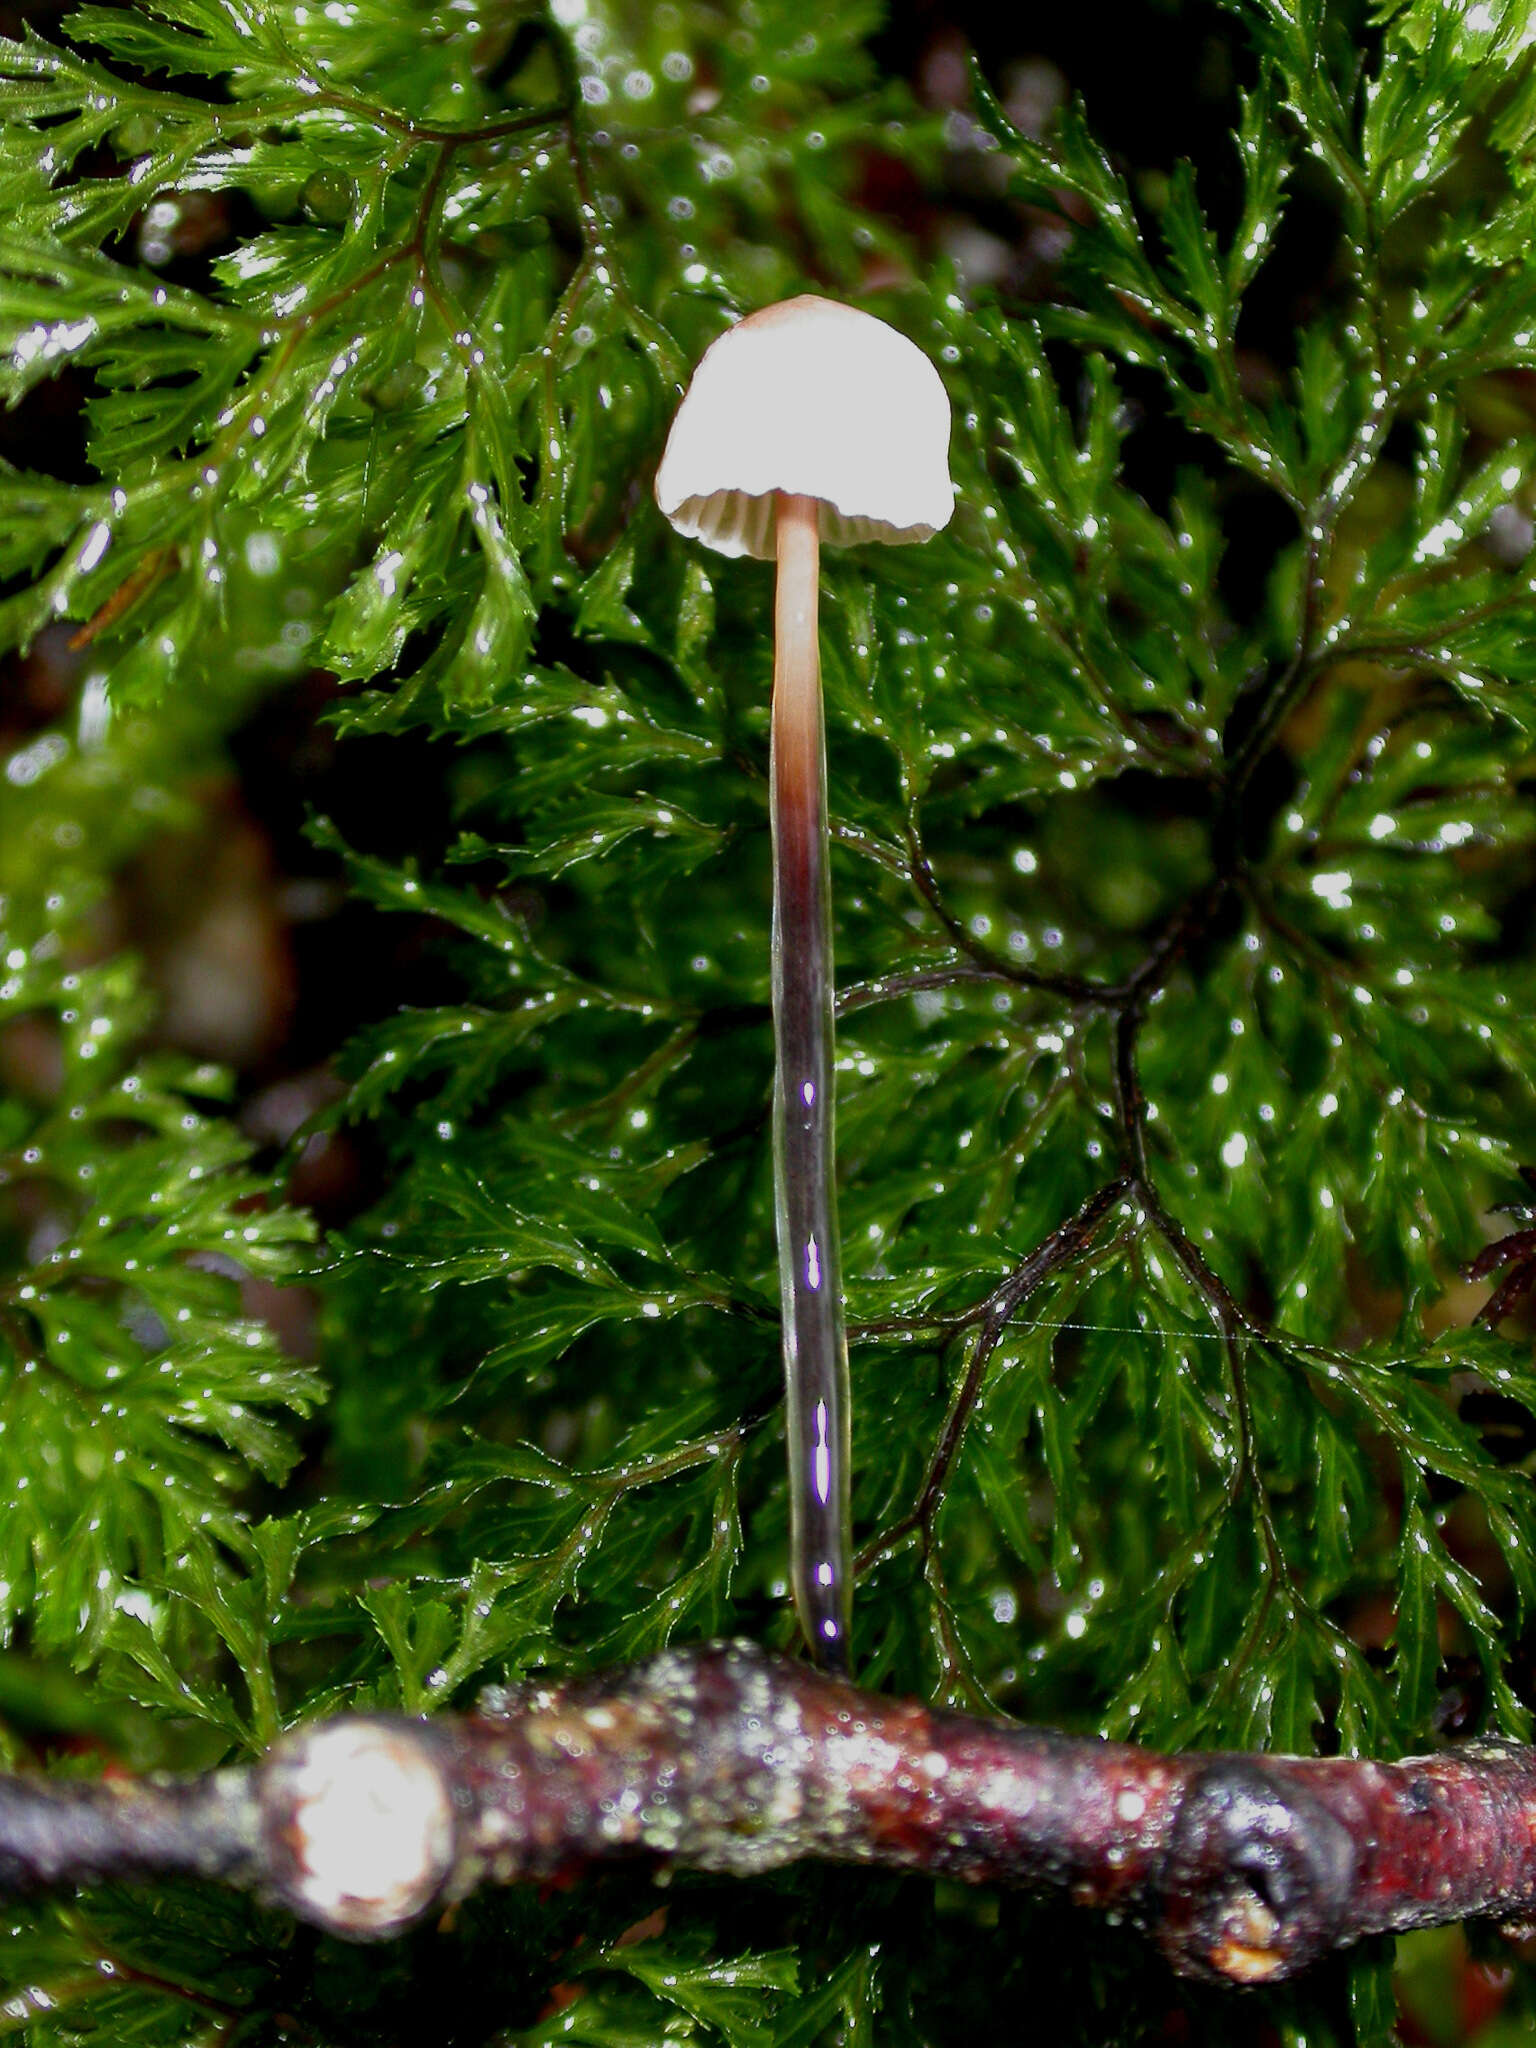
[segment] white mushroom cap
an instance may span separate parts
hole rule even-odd
[[[808,294],[765,308],[722,334],[704,354],[676,416],[655,483],[657,503],[676,529],[725,555],[775,556],[774,493],[803,494],[821,501],[820,537],[832,545],[924,541],[949,521],[955,496],[948,470],[950,403],[936,368],[912,341],[872,314]]]

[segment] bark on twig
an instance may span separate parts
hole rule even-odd
[[[1480,1916],[1522,1919],[1536,1906],[1536,1750],[1494,1741],[1398,1763],[1220,1754],[1169,1756],[890,1701],[742,1642],[671,1651],[619,1672],[489,1694],[480,1713],[457,1721],[348,1717],[290,1735],[262,1764],[193,1781],[59,1786],[21,1778],[0,1780],[0,1886],[12,1889],[187,1872],[255,1888],[313,1923],[351,1938],[385,1938],[480,1884],[568,1876],[597,1861],[627,1857],[745,1876],[811,1857],[1057,1891],[1140,1924],[1180,1973],[1241,1985],[1277,1981],[1363,1936]]]

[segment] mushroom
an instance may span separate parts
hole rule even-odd
[[[796,1607],[813,1657],[827,1669],[847,1670],[850,1610],[849,1397],[835,1201],[833,1117],[833,983],[824,735],[818,642],[819,545],[924,541],[949,521],[955,496],[948,472],[949,402],[936,368],[910,340],[872,315],[814,295],[763,308],[721,335],[703,356],[675,418],[654,488],[660,509],[678,531],[722,553],[777,560],[771,744],[771,810],[774,858],[772,968],[775,1043],[774,1160],[790,1479],[792,1580]]]

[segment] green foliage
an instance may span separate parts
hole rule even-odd
[[[483,1685],[734,1630],[790,1642],[768,1140],[767,573],[678,543],[650,505],[649,480],[686,369],[734,312],[808,286],[868,299],[933,353],[955,400],[956,521],[926,548],[829,561],[824,612],[840,1000],[839,1167],[854,1371],[859,1673],[871,1684],[1160,1743],[1393,1752],[1425,1746],[1445,1717],[1528,1734],[1536,1536],[1526,1418],[1536,1407],[1528,1325],[1480,1326],[1462,1278],[1536,1154],[1531,522],[1536,92],[1525,0],[1407,0],[1366,25],[1342,0],[1242,0],[1222,22],[1237,78],[1220,152],[1145,174],[1099,137],[1092,75],[1041,136],[1018,128],[978,71],[971,126],[945,132],[870,55],[876,11],[781,0],[512,0],[475,10],[361,0],[139,0],[0,47],[0,389],[23,410],[64,374],[85,394],[83,460],[0,470],[0,633],[16,648],[74,621],[89,644],[79,710],[11,754],[0,817],[0,1374],[0,1695],[11,1750],[81,1730],[142,1760],[213,1762],[340,1706],[466,1707]],[[1256,2005],[1178,1991],[1131,1938],[1029,1903],[813,1870],[755,1886],[600,1877],[573,1895],[492,1899],[367,1963],[216,1895],[104,1893],[18,1916],[2,1943],[0,2024],[27,2041],[377,2041],[382,2027],[448,2042],[938,2043],[993,2035],[1071,1943],[1081,1992],[1053,2039],[1250,2041]],[[194,818],[203,783],[256,703],[314,663],[340,678],[341,757],[383,746],[418,764],[424,801],[376,843],[319,817],[311,838],[385,934],[407,921],[434,956],[437,1000],[383,1005],[333,1055],[346,1087],[313,1130],[367,1135],[379,1193],[323,1246],[240,1133],[225,1077],[156,1045],[147,983],[104,913],[128,863]],[[940,193],[959,161],[1021,236],[1047,219],[1063,254],[1030,304],[971,291],[876,207],[872,160]],[[1374,1949],[1264,2008],[1284,2042],[1390,2039],[1390,1956]],[[282,1357],[251,1283],[305,1276],[321,1306],[321,1372]],[[178,210],[216,199],[238,226],[207,260],[169,262]]]
[[[149,721],[128,717],[104,745],[49,734],[10,759],[3,852],[0,1020],[16,1085],[0,1110],[0,1352],[7,1378],[0,1475],[8,1505],[0,1540],[0,1628],[89,1667],[120,1643],[141,1640],[169,1665],[184,1648],[181,1620],[163,1588],[179,1571],[209,1573],[217,1556],[249,1554],[251,1536],[232,1496],[255,1474],[281,1479],[295,1456],[281,1412],[309,1413],[321,1391],[316,1375],[281,1356],[271,1331],[242,1307],[231,1276],[276,1277],[293,1272],[311,1230],[303,1216],[267,1205],[268,1182],[246,1168],[248,1149],[222,1110],[227,1082],[216,1070],[140,1047],[148,1007],[136,968],[126,956],[95,958],[86,933],[101,894],[103,867],[176,820],[195,717],[171,746]]]

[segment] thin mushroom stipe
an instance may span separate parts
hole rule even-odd
[[[775,1031],[774,1160],[792,1516],[792,1585],[804,1633],[826,1669],[847,1670],[851,1596],[849,1383],[835,1194],[833,956],[824,733],[819,654],[819,509],[813,497],[782,493],[777,500],[775,652],[771,726],[771,811],[773,838],[772,996]]]
[[[676,417],[656,482],[657,502],[674,527],[723,553],[776,560],[775,649],[771,729],[771,814],[773,837],[774,1160],[791,1512],[791,1580],[802,1629],[815,1661],[834,1672],[848,1669],[851,1592],[849,1387],[835,1193],[832,925],[818,611],[820,545],[923,541],[948,522],[954,495],[948,472],[949,403],[935,368],[913,343],[871,314],[805,295],[754,313],[717,339],[702,359]]]

